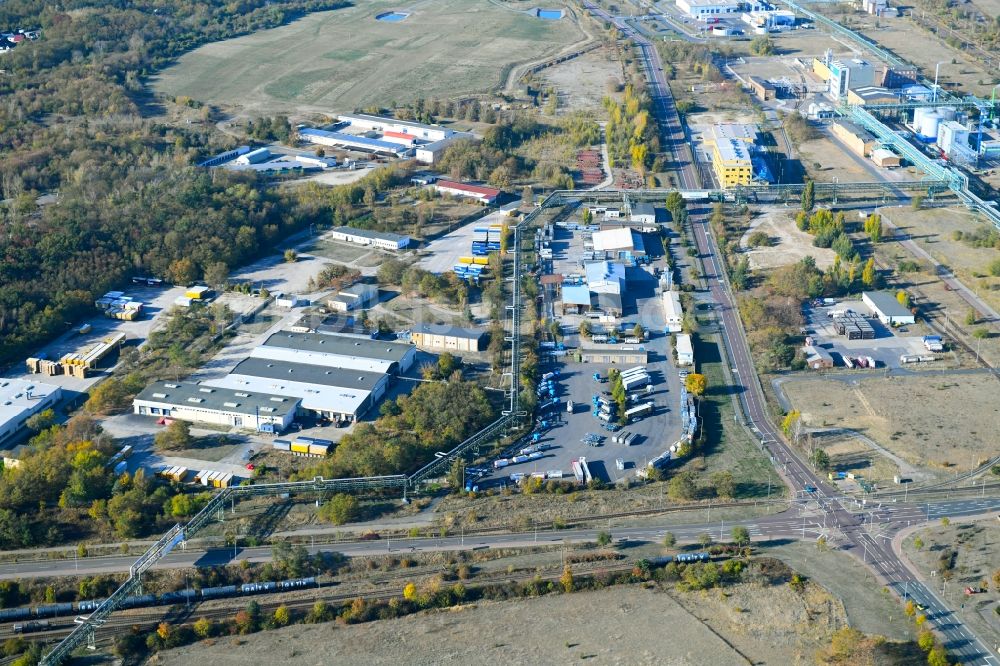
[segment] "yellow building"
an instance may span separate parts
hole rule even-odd
[[[814,58],[812,68],[813,73],[822,81],[826,82],[832,77],[832,73],[827,63],[819,58]]]
[[[720,187],[725,188],[751,184],[753,177],[753,168],[749,148],[754,144],[756,137],[756,130],[752,125],[738,124],[716,124],[705,135],[706,147],[710,148],[712,156],[712,165]]]

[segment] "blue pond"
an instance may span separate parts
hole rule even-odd
[[[536,12],[537,17],[542,19],[549,20],[555,20],[563,18],[563,10],[555,10],[537,9]]]
[[[376,20],[380,21],[389,22],[400,22],[404,20],[408,17],[408,13],[396,12],[388,12],[375,16]]]

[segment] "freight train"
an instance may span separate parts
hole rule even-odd
[[[281,592],[317,586],[316,577],[307,577],[278,581],[258,582],[198,589],[191,589],[165,593],[158,595],[148,594],[126,598],[120,607],[127,609],[161,605],[170,605],[192,601],[275,592]],[[0,609],[0,621],[23,620],[91,613],[97,609],[106,599],[89,600],[5,609]],[[48,623],[28,622],[14,626],[14,632],[19,633],[44,630]]]
[[[672,562],[684,563],[701,562],[709,561],[711,557],[710,553],[704,551],[693,553],[680,553],[676,555],[669,555],[651,558],[647,560],[652,566],[659,566],[668,564]]]

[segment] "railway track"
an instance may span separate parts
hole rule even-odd
[[[95,633],[95,646],[100,647],[111,647],[115,638],[136,631],[152,631],[164,622],[178,625],[196,619],[205,618],[215,621],[229,620],[251,600],[258,601],[262,617],[270,616],[281,605],[293,611],[309,611],[318,600],[333,605],[346,603],[360,597],[368,601],[383,601],[402,596],[402,586],[397,581],[390,585],[383,582],[382,589],[358,589],[344,590],[342,586],[313,588],[313,595],[293,599],[281,598],[280,594],[199,601],[188,606],[180,605],[142,610],[116,611]],[[517,574],[502,572],[477,576],[467,581],[458,581],[470,589],[477,589],[492,585],[528,582],[538,580],[545,582],[556,581],[562,576],[562,567],[549,567],[555,569],[544,573],[533,572]],[[600,561],[572,564],[574,576],[586,576],[604,572],[617,573],[632,570],[637,560]],[[26,639],[52,645],[64,638],[77,626],[72,618],[63,618],[58,625],[47,631],[23,635]],[[0,628],[0,641],[20,635],[7,628]],[[408,571],[397,577],[404,580],[419,580],[418,572]],[[201,608],[207,603],[232,602],[227,605],[211,608]]]

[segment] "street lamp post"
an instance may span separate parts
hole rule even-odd
[[[941,64],[946,64],[946,61],[942,61],[935,64],[935,76],[934,80],[932,101],[936,103],[937,99],[939,86],[938,84],[939,70]]]

